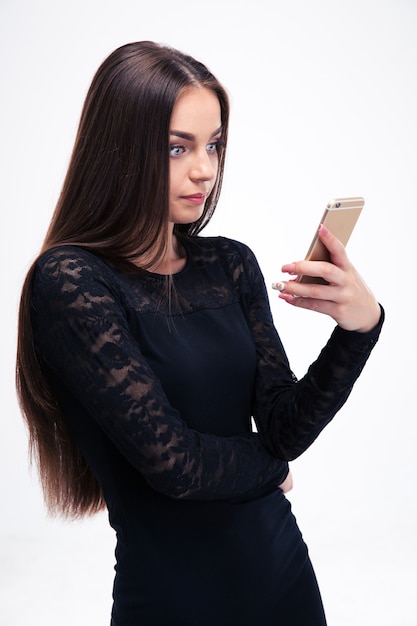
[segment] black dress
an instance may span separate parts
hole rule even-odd
[[[253,253],[245,246],[227,238],[184,238],[187,260],[185,269],[174,276],[171,287],[166,277],[139,270],[116,268],[94,254],[73,246],[54,248],[39,260],[32,291],[32,314],[36,348],[54,394],[66,416],[72,434],[102,488],[109,511],[110,522],[117,534],[116,567],[112,624],[118,626],[324,626],[325,619],[318,588],[305,545],[286,497],[277,486],[288,474],[288,461],[303,453],[346,400],[378,337],[381,325],[369,333],[346,332],[337,327],[324,350],[301,381],[295,379],[273,324],[263,279]],[[255,419],[259,435],[251,432],[251,415]]]

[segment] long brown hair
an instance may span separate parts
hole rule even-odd
[[[115,263],[125,263],[154,251],[148,265],[166,250],[169,186],[169,126],[174,105],[181,92],[189,86],[207,87],[217,94],[220,105],[223,130],[217,179],[200,218],[195,223],[176,225],[173,230],[178,234],[197,235],[208,222],[216,207],[222,184],[229,115],[229,103],[225,90],[205,65],[177,50],[148,41],[122,45],[105,59],[95,74],[85,100],[73,151],[60,196],[39,256],[53,246],[71,244],[87,248]],[[50,513],[60,513],[70,518],[93,513],[104,507],[102,492],[69,433],[64,418],[45,377],[35,348],[31,323],[31,286],[37,258],[26,276],[20,301],[16,373],[17,391],[22,413],[28,427],[30,456],[37,463],[46,503]]]

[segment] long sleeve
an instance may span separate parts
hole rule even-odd
[[[317,359],[309,368],[304,377],[298,381],[290,369],[287,357],[273,322],[264,281],[255,258],[249,249],[241,246],[241,271],[247,279],[241,282],[241,296],[256,346],[257,356],[257,375],[254,405],[254,418],[265,446],[278,458],[293,460],[307,449],[346,401],[371,352],[377,341],[383,324],[384,314],[382,308],[380,323],[369,333],[350,332],[336,327],[329,340]]]
[[[133,467],[139,470],[149,485],[159,492],[172,498],[208,500],[240,497],[267,485],[278,485],[288,473],[288,463],[274,459],[261,443],[258,434],[250,433],[229,437],[221,437],[200,433],[187,427],[178,412],[170,406],[160,382],[150,368],[130,330],[123,298],[114,282],[108,266],[94,255],[73,247],[64,247],[48,252],[38,264],[32,291],[32,316],[36,348],[40,359],[82,404]]]

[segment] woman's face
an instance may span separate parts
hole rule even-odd
[[[221,142],[221,113],[219,101],[216,94],[207,88],[192,87],[184,91],[179,97],[173,109],[170,126],[170,180],[169,203],[169,221],[173,223],[182,224],[192,223],[199,219],[203,211],[205,202],[215,184],[218,168],[218,146]]]

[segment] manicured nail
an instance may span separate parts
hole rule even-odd
[[[295,275],[296,273],[296,264],[294,263],[290,263],[283,266],[282,265],[281,271],[285,273],[287,273],[291,275]]]
[[[282,291],[285,289],[285,283],[283,282],[277,282],[272,284],[272,288],[275,290]]]

